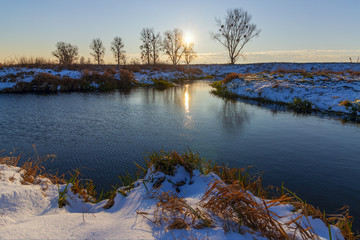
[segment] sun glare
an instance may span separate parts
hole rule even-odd
[[[185,39],[184,40],[187,46],[188,46],[193,42],[193,38],[191,34],[189,33],[188,32],[185,36]]]

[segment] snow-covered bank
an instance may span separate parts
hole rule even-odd
[[[244,74],[276,71],[280,69],[295,72],[300,70],[309,72],[320,71],[331,71],[335,72],[352,71],[360,71],[360,64],[352,63],[261,63],[257,64],[221,65],[202,65],[180,66],[163,65],[157,66],[125,66],[121,68],[129,71],[134,82],[144,85],[150,86],[154,84],[154,80],[162,80],[172,82],[193,79],[202,79],[210,76],[223,77],[232,72]],[[45,86],[47,90],[54,91],[88,90],[101,89],[102,85],[94,78],[90,78],[87,76],[94,74],[101,77],[105,75],[105,79],[111,77],[113,81],[120,81],[130,76],[123,77],[117,68],[104,66],[100,67],[93,66],[93,69],[83,69],[71,70],[63,69],[55,66],[51,68],[1,67],[0,70],[0,91],[7,92],[22,91],[27,92],[36,91],[45,85],[50,85],[43,81],[34,85],[29,86],[29,89],[24,89],[24,85],[29,85],[34,82],[39,75],[43,78],[50,77],[55,78],[64,82],[71,80],[71,87],[66,86],[62,86],[62,82],[50,83],[55,86]],[[75,85],[82,85],[79,87],[73,86]],[[76,69],[76,66],[72,68]]]
[[[242,97],[253,99],[261,99],[288,104],[293,103],[295,99],[299,99],[309,101],[312,105],[313,110],[331,113],[332,112],[343,113],[355,116],[360,114],[360,75],[353,75],[350,73],[323,73],[319,74],[303,73],[277,73],[263,73],[234,76],[231,81],[227,81],[223,83],[230,92]]]
[[[123,194],[117,193],[113,202],[113,206],[108,209],[104,209],[107,199],[95,204],[85,203],[70,191],[66,195],[67,205],[62,208],[58,207],[58,194],[66,188],[65,184],[58,187],[43,179],[35,181],[39,184],[22,185],[20,168],[0,164],[0,239],[175,239],[267,239],[264,233],[233,221],[237,216],[214,214],[207,205],[212,204],[212,197],[219,197],[219,194],[211,194],[207,189],[217,183],[220,188],[227,187],[215,173],[202,174],[198,169],[189,172],[182,166],[174,167],[173,175],[155,171],[152,166],[144,178],[135,182],[134,187]],[[279,224],[272,234],[277,234],[276,229],[283,229],[285,235],[292,239],[306,239],[306,236],[312,236],[316,239],[329,239],[329,229],[322,220],[304,216],[291,205],[262,199],[254,196],[249,192],[238,189],[236,193],[240,193],[245,202],[249,201],[254,209],[256,215],[262,213],[270,217],[269,221],[259,224],[264,224],[270,228],[261,230],[270,232],[272,227]],[[344,239],[336,226],[330,226],[332,240]],[[231,206],[239,204],[241,206],[241,201],[231,203]],[[308,235],[303,235],[302,228]],[[244,224],[247,218],[243,218]]]
[[[0,92],[35,92],[46,91],[50,92],[65,91],[83,91],[101,89],[109,90],[110,85],[119,85],[112,83],[127,81],[134,85],[142,85],[151,86],[155,84],[157,79],[169,82],[173,82],[191,79],[198,79],[207,77],[199,69],[193,68],[180,68],[179,70],[170,68],[161,70],[137,69],[134,71],[123,69],[122,70],[112,67],[95,70],[88,69],[76,70],[67,70],[56,68],[52,69],[32,68],[16,67],[4,67],[0,69]],[[108,84],[109,80],[112,84]]]

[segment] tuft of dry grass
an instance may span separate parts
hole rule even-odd
[[[104,74],[109,75],[114,75],[118,72],[117,71],[115,67],[108,67],[104,70]]]
[[[247,191],[240,186],[242,185],[234,183],[230,185],[224,184],[222,181],[216,180],[209,186],[200,203],[202,207],[207,208],[225,222],[227,222],[228,230],[239,230],[242,225],[245,225],[253,230],[261,232],[265,236],[270,239],[288,239],[288,236],[282,226],[283,225],[273,218],[277,215],[269,210],[270,206],[275,206],[285,202],[288,198],[287,196],[274,200],[270,200],[266,204],[264,200],[260,203]]]
[[[129,87],[133,86],[136,82],[134,75],[132,72],[125,69],[119,69],[120,76],[121,80],[120,80],[122,88],[123,87]]]
[[[233,72],[234,73],[229,73],[221,82],[223,83],[221,84],[226,84],[231,82],[233,80],[237,78],[241,78],[242,76],[242,74],[235,73]]]
[[[96,202],[96,195],[95,186],[92,180],[82,179],[79,178],[80,176],[81,175],[79,170],[77,170],[72,174],[71,175],[71,179],[75,179],[70,183],[72,184],[71,189],[71,191],[75,194],[79,194],[80,197],[86,202]]]
[[[294,206],[296,210],[301,212],[306,218],[310,217],[314,218],[318,218],[322,220],[327,226],[333,225],[339,228],[341,232],[345,239],[349,240],[353,240],[360,239],[360,235],[356,235],[352,230],[352,224],[354,219],[349,213],[349,207],[345,206],[340,209],[340,213],[336,214],[326,214],[325,211],[322,211],[318,208],[317,208],[303,200],[293,192],[286,188],[282,184],[280,191],[282,195],[287,194],[291,194],[289,195],[293,197],[289,203]]]
[[[38,155],[35,145],[33,145],[34,153],[33,157],[29,157],[24,161],[21,154],[16,155],[15,151],[9,153],[9,155],[0,157],[0,164],[5,164],[11,166],[16,166],[20,167],[21,175],[22,179],[21,184],[44,184],[39,178],[45,178],[49,179],[52,183],[64,183],[64,175],[59,176],[55,174],[46,173],[45,170],[45,166],[44,166],[47,161],[52,161],[57,157],[53,154],[50,154],[42,156]]]
[[[145,212],[137,212],[155,224],[161,225],[167,223],[166,229],[170,230],[175,229],[186,229],[190,230],[191,228],[200,229],[209,227],[213,227],[213,221],[209,214],[199,209],[198,207],[194,208],[189,205],[183,198],[171,192],[163,192],[161,193],[157,192],[153,194],[159,201],[154,212],[154,218],[152,219],[148,217],[149,214]]]
[[[204,172],[206,167],[207,167],[209,162],[207,164],[204,159],[200,158],[198,154],[195,154],[189,150],[189,152],[185,152],[184,154],[180,154],[175,151],[170,152],[166,152],[162,150],[158,153],[159,152],[150,153],[146,156],[145,160],[148,170],[152,165],[155,169],[155,171],[159,171],[164,173],[168,175],[173,175],[175,169],[177,165],[183,166],[186,170],[188,172],[192,175],[193,174],[193,170],[198,169],[202,172]]]
[[[269,192],[270,186],[269,189],[265,189],[262,185],[262,174],[250,174],[250,170],[252,166],[245,168],[230,168],[224,165],[220,166],[215,164],[207,169],[208,172],[212,172],[216,174],[227,184],[231,184],[236,183],[240,185],[244,189],[253,193],[255,196],[267,198],[269,197]]]
[[[352,102],[348,100],[344,100],[340,102],[339,105],[342,106],[347,107],[351,107],[352,106]]]
[[[345,239],[349,240],[353,240],[360,239],[360,235],[355,235],[352,231],[352,226],[354,219],[349,213],[349,207],[346,206],[340,209],[341,212],[338,214],[330,214],[328,218],[326,218],[326,223],[334,225],[340,229]]]

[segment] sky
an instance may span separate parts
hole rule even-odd
[[[360,33],[359,29],[360,17],[360,1],[356,0],[223,0],[185,0],[181,1],[165,0],[96,0],[0,0],[0,62],[22,57],[42,57],[55,60],[51,53],[55,48],[56,42],[63,41],[78,46],[80,55],[86,58],[91,57],[89,45],[92,39],[100,37],[106,48],[105,63],[115,63],[109,46],[115,36],[121,37],[124,42],[128,60],[140,57],[140,31],[146,27],[152,27],[157,32],[161,33],[175,28],[179,28],[193,36],[195,47],[198,57],[194,63],[225,63],[229,62],[225,49],[221,44],[210,38],[210,33],[217,30],[215,18],[224,19],[227,9],[242,8],[252,15],[252,21],[261,31],[260,35],[247,44],[244,50],[245,58],[240,58],[238,63],[270,62],[348,62],[350,56],[354,62],[360,55]]]

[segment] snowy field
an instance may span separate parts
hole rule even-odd
[[[230,224],[207,210],[199,203],[204,196],[206,188],[215,180],[219,180],[218,176],[212,173],[203,176],[197,169],[190,175],[183,167],[177,166],[174,176],[166,175],[162,173],[148,170],[147,174],[143,179],[136,181],[133,188],[127,192],[127,197],[117,192],[112,207],[104,210],[107,200],[94,204],[83,201],[69,190],[66,195],[67,206],[58,208],[59,193],[67,187],[64,185],[56,186],[46,179],[37,177],[33,184],[24,183],[20,169],[2,164],[0,168],[0,239],[250,239],[268,239],[258,231],[254,231],[244,226],[224,230],[224,225]],[[303,239],[298,228],[299,223],[304,229],[311,226],[313,236],[317,239],[329,239],[329,229],[321,220],[310,217],[305,217],[295,210],[291,204],[277,204],[273,202],[255,197],[249,193],[245,193],[260,206],[264,204],[269,205],[269,214],[279,223],[290,239]],[[192,219],[190,214],[177,213],[186,223],[185,229],[174,229],[174,213],[164,211],[164,207],[159,209],[159,198],[155,198],[163,193],[172,194],[184,205],[191,211],[200,209],[203,215],[212,220],[211,227],[196,227],[201,225],[201,218]],[[337,227],[331,226],[331,239],[344,239]],[[220,179],[220,185],[225,185]]]
[[[206,74],[225,77],[232,72],[243,74],[226,84],[229,91],[243,97],[255,99],[259,98],[284,103],[291,103],[295,98],[311,102],[314,110],[318,110],[324,112],[333,112],[360,115],[360,64],[340,63],[307,63],[303,64],[297,63],[268,63],[264,64],[256,64],[229,66],[211,65],[200,67]]]
[[[289,73],[259,73],[238,77],[226,85],[231,92],[243,97],[255,98],[262,98],[268,100],[285,103],[290,103],[296,98],[311,102],[314,110],[319,110],[323,112],[337,112],[351,114],[355,111],[359,116],[360,112],[360,75],[353,75],[346,73],[331,73],[315,74]],[[359,109],[353,111],[353,107]]]

